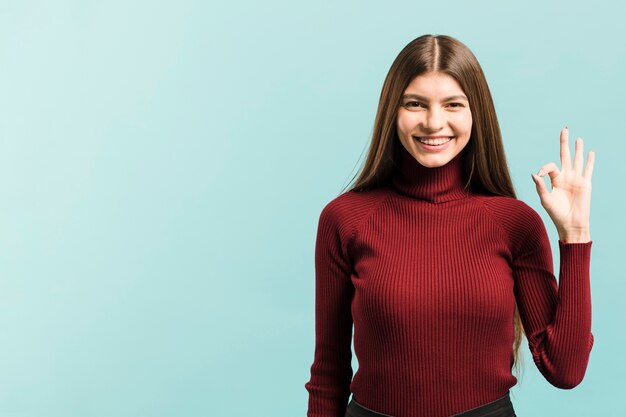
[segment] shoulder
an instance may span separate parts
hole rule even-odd
[[[348,191],[343,193],[329,201],[323,208],[320,214],[320,225],[324,224],[331,227],[338,228],[341,234],[350,234],[355,231],[358,226],[368,215],[373,210],[386,200],[390,193],[383,188],[373,190],[365,191]]]
[[[517,243],[533,232],[541,234],[545,231],[545,226],[541,217],[537,211],[525,202],[515,198],[504,196],[481,196],[476,197],[483,205],[485,209],[504,230],[506,234],[510,237],[512,242]]]
[[[540,217],[536,210],[525,202],[515,198],[504,196],[480,196],[476,197],[495,215],[504,219],[508,219],[520,221],[524,221],[535,220]]]

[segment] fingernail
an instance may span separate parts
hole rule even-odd
[[[543,169],[540,169],[536,175],[539,176],[543,175]]]
[[[568,126],[566,124],[564,128],[567,129],[568,129]]]

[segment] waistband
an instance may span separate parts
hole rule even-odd
[[[449,417],[515,417],[515,414],[512,403],[510,399],[510,392],[507,392],[504,396],[494,401],[466,411],[459,414],[455,414]],[[345,417],[395,417],[390,415],[377,412],[366,407],[360,404],[352,397],[348,405]]]

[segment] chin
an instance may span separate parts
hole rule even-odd
[[[419,161],[421,165],[422,165],[428,168],[436,168],[445,165],[445,163],[441,162],[436,162],[429,161],[425,162]],[[446,162],[447,164],[447,161]]]
[[[433,168],[440,167],[448,163],[454,156],[425,156],[421,155],[416,158],[419,163],[424,166],[429,168]]]

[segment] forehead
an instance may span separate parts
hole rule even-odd
[[[465,95],[463,90],[458,82],[450,75],[440,72],[429,72],[415,77],[409,84],[403,94],[417,94],[421,96],[426,96],[430,98],[436,98],[447,97],[453,95]]]

